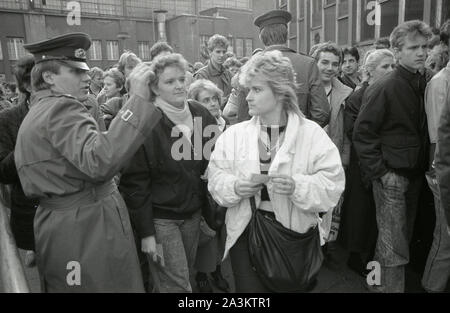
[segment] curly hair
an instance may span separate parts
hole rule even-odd
[[[242,63],[236,58],[234,57],[230,57],[232,58],[227,58],[223,64],[223,66],[227,69],[234,66],[238,68],[240,68],[242,67]]]
[[[172,53],[174,52],[173,48],[168,44],[165,42],[156,42],[150,49],[150,56],[152,61],[156,57],[163,52],[167,52]]]
[[[223,91],[219,88],[212,82],[210,80],[202,79],[198,79],[191,84],[188,91],[188,98],[194,100],[199,101],[198,97],[199,97],[200,92],[205,90],[210,91],[214,93],[214,95],[218,97],[218,99],[221,99],[223,95]]]
[[[117,69],[113,68],[104,73],[103,79],[104,78],[109,77],[113,79],[113,80],[116,85],[116,87],[120,88],[120,87],[124,86],[125,82],[125,77],[123,73]]]
[[[211,52],[216,48],[224,48],[225,50],[227,49],[229,45],[229,41],[224,36],[217,34],[216,34],[209,38],[207,46],[208,51]]]
[[[142,62],[140,58],[136,56],[137,55],[130,51],[126,51],[120,56],[119,60],[118,65],[117,67],[120,72],[125,73],[125,67],[130,66],[134,67],[138,64]]]
[[[297,84],[295,80],[295,73],[291,62],[288,57],[284,57],[280,51],[275,50],[275,51],[264,52],[254,55],[241,69],[241,74],[239,77],[239,83],[245,87],[248,87],[251,81],[256,77],[267,82],[272,91],[275,95],[280,96],[283,107],[284,110],[293,112],[297,114],[301,117],[305,117],[299,108],[296,92],[297,88]]]
[[[313,55],[312,55],[316,60],[317,62],[320,58],[320,54],[324,52],[332,53],[333,54],[339,57],[339,63],[341,64],[343,60],[343,54],[341,48],[339,48],[336,44],[329,42],[321,44],[320,44],[313,53]]]
[[[154,73],[152,74],[150,80],[150,86],[155,87],[158,85],[159,79],[161,75],[167,67],[176,67],[185,72],[187,71],[188,67],[188,63],[181,54],[173,53],[173,54],[157,56],[152,62],[150,66],[150,70]],[[153,101],[156,96],[150,87],[151,93],[151,100]]]

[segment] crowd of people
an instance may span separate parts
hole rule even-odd
[[[409,249],[423,187],[433,192],[436,217],[433,243],[421,282],[427,292],[444,292],[450,275],[450,64],[449,59],[450,21],[445,23],[437,35],[422,21],[409,21],[395,27],[388,40],[379,40],[362,57],[357,47],[340,47],[331,41],[313,46],[308,56],[287,47],[290,12],[275,9],[255,19],[264,49],[256,49],[251,57],[237,58],[230,52],[227,38],[217,33],[208,40],[209,61],[190,64],[166,42],[157,42],[151,49],[151,62],[143,62],[131,51],[124,51],[116,65],[107,69],[89,68],[85,53],[92,43],[88,34],[72,33],[24,46],[30,54],[17,62],[14,82],[0,87],[0,183],[10,186],[2,192],[10,194],[11,226],[18,247],[26,251],[26,266],[37,266],[44,292],[213,292],[212,284],[227,293],[232,287],[222,274],[222,260],[230,258],[236,292],[312,291],[321,265],[334,267],[338,244],[348,252],[347,266],[365,278],[369,261],[378,261],[381,267],[381,285],[366,286],[372,292],[405,292],[405,266],[410,262]],[[75,261],[81,265],[80,283],[67,283],[67,263]],[[270,240],[287,232],[297,240],[287,249],[278,248],[289,240],[284,237],[278,247],[269,245]],[[273,224],[262,232],[258,213]],[[218,212],[226,212],[212,225],[207,215]],[[260,239],[268,255],[253,246]],[[268,273],[264,267],[280,269]],[[292,267],[301,273],[294,276]]]

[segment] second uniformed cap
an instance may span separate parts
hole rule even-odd
[[[278,24],[286,24],[290,22],[292,18],[292,16],[290,12],[283,10],[272,10],[257,17],[254,21],[254,25],[255,25],[261,29],[269,25]]]
[[[58,60],[62,61],[71,67],[89,71],[89,67],[87,64],[86,51],[91,47],[91,40],[88,34],[82,33],[71,33],[38,42],[24,45],[24,48],[34,55],[36,64],[41,62],[53,60]]]

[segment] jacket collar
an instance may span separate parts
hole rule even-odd
[[[397,67],[397,71],[401,77],[402,76],[405,79],[409,81],[412,81],[421,77],[425,75],[421,74],[418,70],[415,74],[400,64]]]
[[[282,51],[288,52],[292,52],[296,53],[296,51],[284,45],[273,45],[266,47],[264,51],[269,51],[278,50],[284,52]]]
[[[331,119],[334,120],[337,116],[341,107],[345,105],[345,101],[350,95],[353,91],[351,88],[343,84],[339,79],[335,78],[333,78],[332,83],[332,90],[330,108],[331,106],[331,115],[332,113]]]
[[[225,70],[222,65],[220,71],[215,68],[212,63],[209,59],[207,67],[208,71],[211,76],[219,76],[223,74]]]

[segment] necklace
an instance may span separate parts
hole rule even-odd
[[[273,150],[278,150],[282,143],[284,139],[285,131],[285,126],[277,127],[276,128],[266,127],[262,126],[263,130],[264,131],[260,132],[260,136],[259,140],[264,148],[264,149],[267,154],[272,154]],[[274,144],[272,144],[274,137],[276,137],[276,140]]]

